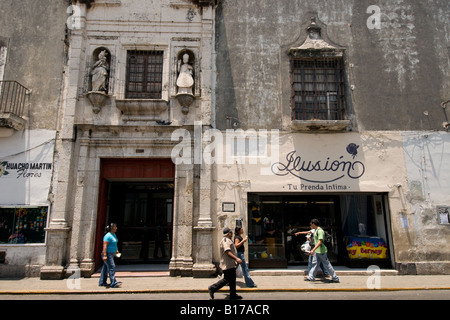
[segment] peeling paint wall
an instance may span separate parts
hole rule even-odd
[[[12,136],[0,138],[0,162],[18,162],[27,163],[35,161],[49,163],[49,167],[54,168],[53,163],[54,141],[56,135],[66,57],[65,32],[65,23],[69,15],[67,11],[70,1],[36,0],[2,0],[0,4],[0,43],[2,47],[6,45],[6,58],[1,62],[3,71],[0,80],[16,81],[32,91],[25,98],[25,109],[23,117],[26,121],[23,130],[15,131]],[[11,172],[9,176],[1,175],[1,190],[8,190],[0,200],[0,206],[11,206],[24,207],[37,205],[50,206],[51,182],[53,171],[49,169],[41,178],[41,174],[33,175],[30,169],[30,174],[19,177]],[[5,252],[5,263],[0,265],[0,277],[38,276],[40,268],[45,262],[46,252],[46,243],[32,244],[15,244],[1,243],[0,251]]]
[[[21,1],[7,0],[2,0],[0,7],[0,37],[8,38],[8,47],[7,60],[4,72],[3,80],[15,80],[31,90],[30,99],[25,115],[29,119],[26,126],[30,129],[43,129],[56,130],[57,116],[61,95],[62,80],[65,60],[64,25],[69,15],[66,11],[68,7],[68,1],[56,1],[46,0],[42,1],[26,0]]]
[[[368,21],[373,14],[367,9],[375,3],[369,0],[313,1],[267,0],[249,1],[223,0],[217,11],[216,27],[217,47],[217,122],[220,129],[227,124],[227,117],[235,117],[242,128],[286,128],[290,117],[290,97],[289,68],[287,50],[289,46],[302,44],[306,36],[306,28],[312,15],[316,15],[323,26],[322,35],[329,41],[345,48],[345,63],[347,86],[347,118],[356,119],[352,130],[442,130],[443,114],[439,104],[450,96],[450,58],[447,49],[450,45],[449,36],[450,10],[448,1],[438,0],[428,2],[396,0],[384,0],[376,3],[380,10],[380,29],[368,29]]]
[[[448,166],[450,157],[450,137],[449,133],[425,132],[402,132],[406,167],[408,178],[408,184],[404,186],[404,198],[411,205],[405,216],[409,221],[410,230],[401,230],[409,236],[403,238],[408,240],[397,244],[403,253],[400,259],[410,261],[439,261],[446,262],[450,261],[450,254],[447,249],[450,238],[450,224],[443,224],[438,211],[438,207],[442,206],[446,207],[450,206],[450,167]]]
[[[440,103],[450,99],[450,2],[443,0],[420,1],[390,0],[373,1],[367,0],[313,1],[306,0],[254,1],[224,0],[216,11],[217,82],[216,87],[216,121],[218,129],[279,129],[285,141],[280,141],[281,150],[290,144],[286,141],[295,137],[316,142],[306,149],[313,155],[326,146],[333,148],[335,139],[347,139],[346,134],[322,134],[318,132],[303,136],[291,131],[291,89],[288,51],[290,47],[302,45],[307,36],[307,29],[311,17],[316,17],[325,41],[344,50],[346,97],[346,118],[351,121],[347,130],[357,133],[354,137],[361,145],[371,169],[359,182],[358,191],[385,192],[389,198],[390,222],[396,266],[401,273],[450,273],[450,253],[447,247],[450,225],[439,223],[438,206],[450,206],[449,190],[450,170],[447,165],[450,161],[448,132],[442,127],[446,119]],[[228,197],[238,202],[245,202],[245,192],[249,190],[279,192],[283,181],[262,177],[248,165],[227,165],[217,169],[218,198]],[[241,215],[246,216],[246,205],[238,206]],[[225,214],[221,214],[218,222],[232,220]]]

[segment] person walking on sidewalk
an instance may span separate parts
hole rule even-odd
[[[220,244],[220,252],[221,258],[220,263],[220,267],[223,271],[224,277],[217,282],[212,285],[208,287],[208,289],[211,299],[214,299],[214,293],[226,285],[229,285],[230,291],[230,300],[237,299],[242,299],[242,297],[236,294],[236,263],[241,264],[242,260],[237,256],[237,252],[234,244],[231,239],[233,234],[231,230],[227,226],[223,230],[223,234],[224,236]]]
[[[309,246],[310,244],[311,248],[314,248],[315,245],[314,238],[315,229],[310,229],[312,230],[306,231],[298,232],[293,235],[297,236],[301,234],[305,234],[309,241]],[[310,252],[305,252],[309,255],[308,259],[308,267],[307,271],[308,275],[309,273],[312,268],[312,264],[313,256],[308,253]],[[320,262],[319,265],[323,273],[324,277],[330,276],[327,270],[324,267],[322,262]]]
[[[310,223],[311,228],[315,229],[314,236],[315,247],[310,251],[310,255],[313,255],[312,267],[309,273],[305,278],[305,281],[314,281],[318,270],[321,261],[326,270],[327,269],[332,278],[331,282],[339,282],[339,279],[336,274],[334,269],[331,264],[327,256],[327,249],[324,243],[325,234],[324,230],[320,226],[320,222],[316,219],[312,219]]]
[[[243,228],[239,226],[235,228],[235,234],[234,243],[237,250],[237,255],[242,261],[242,263],[240,264],[246,285],[248,287],[253,288],[257,287],[252,279],[251,279],[248,268],[245,258],[245,249],[244,244],[248,239],[248,235],[244,238],[242,237],[243,233]]]
[[[117,288],[121,286],[121,282],[118,282],[115,277],[115,264],[114,259],[115,255],[119,253],[117,245],[118,239],[116,235],[117,227],[116,223],[110,223],[106,228],[106,233],[103,239],[103,243],[102,258],[104,262],[101,272],[99,282],[99,286],[103,286],[108,287],[107,280],[109,274],[110,282],[109,287],[113,288]]]

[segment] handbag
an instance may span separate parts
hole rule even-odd
[[[236,269],[236,277],[238,278],[242,278],[243,276],[243,274],[242,269],[240,265],[238,265]]]

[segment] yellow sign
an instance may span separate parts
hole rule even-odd
[[[387,249],[386,244],[383,239],[379,238],[372,237],[368,238],[350,237],[347,240],[347,244],[346,248],[349,256],[352,259],[387,259]]]

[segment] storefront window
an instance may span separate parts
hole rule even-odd
[[[0,244],[16,244],[39,243],[45,243],[45,231],[48,213],[48,208],[46,205],[41,207],[0,207]]]
[[[344,241],[347,253],[348,264],[356,266],[360,265],[364,265],[368,263],[372,264],[385,265],[388,261],[388,254],[387,237],[385,223],[386,216],[383,204],[382,197],[378,195],[373,196],[365,195],[349,195],[340,197],[342,226]]]
[[[277,197],[266,197],[257,201],[250,202],[249,207],[250,216],[249,223],[249,257],[252,267],[285,267],[287,262],[285,257],[283,224],[282,215],[280,215],[280,207],[282,203],[281,199]]]
[[[289,265],[307,265],[309,256],[301,250],[301,246],[307,241],[306,234],[293,235],[298,232],[307,232],[311,229],[309,224],[312,219],[318,219],[321,227],[331,236],[326,242],[328,258],[333,264],[360,267],[372,264],[382,266],[389,266],[386,223],[387,215],[385,211],[383,195],[369,194],[340,195],[336,194],[286,194],[278,195],[256,194],[248,194],[248,207],[249,263],[251,268],[285,267]]]

